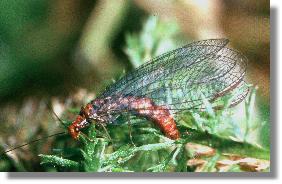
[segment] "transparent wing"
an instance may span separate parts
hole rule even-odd
[[[150,98],[153,102],[159,106],[164,106],[169,109],[174,113],[184,110],[201,107],[204,98],[212,102],[228,93],[242,83],[245,74],[247,59],[241,54],[233,50],[224,47],[228,41],[224,39],[215,39],[196,42],[164,54],[154,59],[138,68],[133,72],[125,76],[116,83],[108,88],[101,97],[114,96],[130,96]],[[238,95],[240,98],[245,95]]]
[[[132,72],[129,73],[112,85],[111,84],[99,98],[104,98],[109,96],[122,95],[134,95],[134,89],[143,87],[154,81],[156,81],[166,77],[171,70],[177,71],[179,69],[184,68],[188,68],[196,62],[200,62],[208,55],[216,53],[222,49],[229,41],[226,39],[210,39],[191,43],[185,46],[169,52],[163,54],[145,63]]]

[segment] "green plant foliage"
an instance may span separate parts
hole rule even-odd
[[[125,52],[129,58],[131,63],[135,68],[139,66],[146,61],[150,60],[153,57],[161,54],[167,51],[175,48],[175,39],[178,35],[179,31],[178,25],[174,21],[170,21],[165,23],[161,22],[157,17],[151,15],[145,23],[141,32],[140,35],[132,34],[127,34],[126,39],[127,47],[126,45]]]

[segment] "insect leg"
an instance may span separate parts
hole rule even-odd
[[[85,138],[91,142],[93,142],[95,141],[82,132],[79,133],[82,134]]]
[[[104,130],[107,136],[111,143],[112,142],[113,142],[106,128],[103,124],[104,123],[100,123],[97,125],[100,125]]]
[[[130,119],[130,115],[128,112],[127,116],[128,120],[129,134],[130,140],[133,146],[136,147],[136,146],[133,141],[132,136],[132,128]]]

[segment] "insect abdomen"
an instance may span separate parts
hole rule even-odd
[[[162,106],[155,105],[151,99],[147,98],[126,97],[120,100],[120,103],[127,106],[130,110],[134,110],[137,114],[150,120],[154,122],[168,138],[175,140],[179,138],[180,138],[180,134],[177,128],[176,123],[174,119],[167,108]]]

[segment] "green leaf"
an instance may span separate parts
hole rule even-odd
[[[41,157],[41,164],[50,164],[54,166],[57,166],[65,168],[78,169],[79,167],[79,163],[71,160],[65,159],[64,158],[53,155],[46,155],[40,154],[39,157]]]

